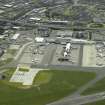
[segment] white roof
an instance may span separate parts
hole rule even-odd
[[[15,40],[21,35],[18,33],[17,33],[11,38]]]
[[[87,42],[87,40],[79,39],[72,39],[72,41],[81,42]]]
[[[53,22],[64,23],[68,23],[68,21],[64,21],[56,20],[58,21],[54,20],[56,21],[50,21]]]
[[[102,43],[105,45],[105,42]]]
[[[68,56],[67,55],[67,52],[64,52],[64,57]]]
[[[25,3],[26,5],[30,3],[27,3],[29,2]]]
[[[5,36],[6,35],[0,35],[0,39],[3,39]]]
[[[8,29],[7,31],[6,29],[4,33],[8,33]]]
[[[66,49],[70,49],[71,45],[71,43],[67,43],[66,48]]]
[[[0,13],[3,13],[4,11],[5,10],[0,10]]]
[[[16,26],[12,28],[18,29],[21,28]]]
[[[44,40],[45,39],[41,37],[37,37],[35,38],[36,42],[43,42]]]
[[[13,5],[7,4],[3,6],[10,7]]]
[[[36,17],[32,17],[29,19],[34,20],[42,20],[40,18]]]

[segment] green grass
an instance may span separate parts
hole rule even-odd
[[[22,89],[14,87],[14,85],[9,85],[4,83],[4,79],[3,82],[1,79],[0,84],[0,105],[45,105],[45,104],[62,98],[68,95],[69,95],[75,91],[81,86],[85,84],[92,79],[95,78],[96,74],[87,72],[65,71],[61,71],[52,70],[48,71],[40,71],[35,80],[38,85],[38,81],[40,85],[39,87],[32,86],[31,88],[26,89]],[[7,73],[8,75],[9,78],[11,74],[11,73]],[[39,89],[40,87],[40,91]]]
[[[6,77],[7,82],[11,77],[16,69],[17,68],[9,68],[5,70],[9,70],[3,73]]]
[[[24,68],[19,68],[19,71],[28,72],[29,70],[30,69]]]
[[[35,85],[39,85],[38,86],[42,84],[48,84],[46,83],[50,82],[51,78],[52,80],[53,73],[52,73],[48,71],[43,71],[45,72],[41,71],[40,71],[37,76],[36,76],[34,81]]]
[[[85,104],[88,105],[105,105],[105,100],[100,100],[102,101],[98,101],[93,103]]]
[[[82,93],[84,95],[86,95],[100,92],[105,91],[105,78],[103,79],[98,82],[93,86],[87,89],[87,90]]]
[[[20,88],[21,86],[22,88],[22,84],[20,83],[15,83],[9,82],[9,81],[16,69],[17,68],[9,68],[5,70],[9,70],[3,73],[6,77],[5,79],[1,81],[4,85],[12,86]]]

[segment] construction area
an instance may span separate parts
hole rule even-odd
[[[22,64],[26,64],[41,65],[46,65],[44,66],[51,65],[72,65],[77,66],[79,65],[81,61],[79,60],[81,60],[80,55],[81,55],[80,53],[81,49],[81,45],[75,44],[74,44],[70,42],[71,43],[68,43],[64,45],[51,43],[52,44],[46,43],[38,43],[35,45],[31,45],[26,48],[19,59],[19,63]],[[34,46],[34,48],[37,48],[34,51],[32,50]]]
[[[48,38],[36,37],[35,40],[35,42],[30,43],[23,51],[18,59],[18,63],[21,64],[27,64],[31,66],[32,65],[40,66],[41,65],[43,67],[51,65],[53,66],[60,65],[68,66],[81,67],[103,67],[105,64],[105,55],[104,53],[105,47],[104,43],[97,43],[93,41],[89,42],[88,40],[81,39],[69,38],[69,40],[68,40],[65,38],[57,38],[59,39],[50,38],[48,41]]]

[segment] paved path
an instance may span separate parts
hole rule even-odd
[[[27,43],[21,47],[14,59],[14,60],[18,60],[20,56],[26,47],[30,45],[31,43],[32,45],[32,42],[28,42],[30,43]]]
[[[93,102],[103,100],[105,99],[105,92],[101,92],[101,93],[92,94],[92,95],[83,96],[75,97],[74,99],[74,97],[67,100],[60,101],[49,104],[46,105],[81,105]]]
[[[51,64],[53,57],[54,54],[56,49],[56,45],[55,45],[51,44],[53,45],[47,47],[46,50],[44,57],[41,63],[41,64],[46,65],[47,65]]]
[[[80,48],[79,56],[79,60],[78,63],[79,61],[78,65],[79,67],[79,65],[82,66],[83,54],[83,45],[81,43]]]

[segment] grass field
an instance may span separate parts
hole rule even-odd
[[[34,81],[34,84],[39,86],[40,85],[49,83],[52,78],[53,74],[53,73],[46,71],[42,72],[44,71],[40,71],[36,77]]]
[[[81,94],[86,95],[100,92],[105,91],[105,78],[96,83],[93,87],[89,88]]]
[[[29,69],[25,68],[19,68],[19,71],[28,72],[29,72]]]
[[[10,68],[6,70],[9,70],[5,72],[4,73],[5,77],[6,75],[6,80],[4,81],[9,81],[9,80],[13,74],[16,69],[17,68]]]
[[[96,74],[87,72],[65,71],[48,70],[50,71],[45,70],[47,71],[40,71],[36,77],[34,81],[34,83],[32,87],[27,89],[22,89],[14,87],[14,85],[9,85],[5,83],[9,78],[13,71],[8,72],[6,73],[7,77],[7,79],[5,80],[0,80],[0,105],[45,105],[45,104],[62,98],[68,95],[69,95],[79,88],[79,87],[83,85],[92,79],[95,78]],[[38,87],[34,86],[36,85],[40,85]]]

